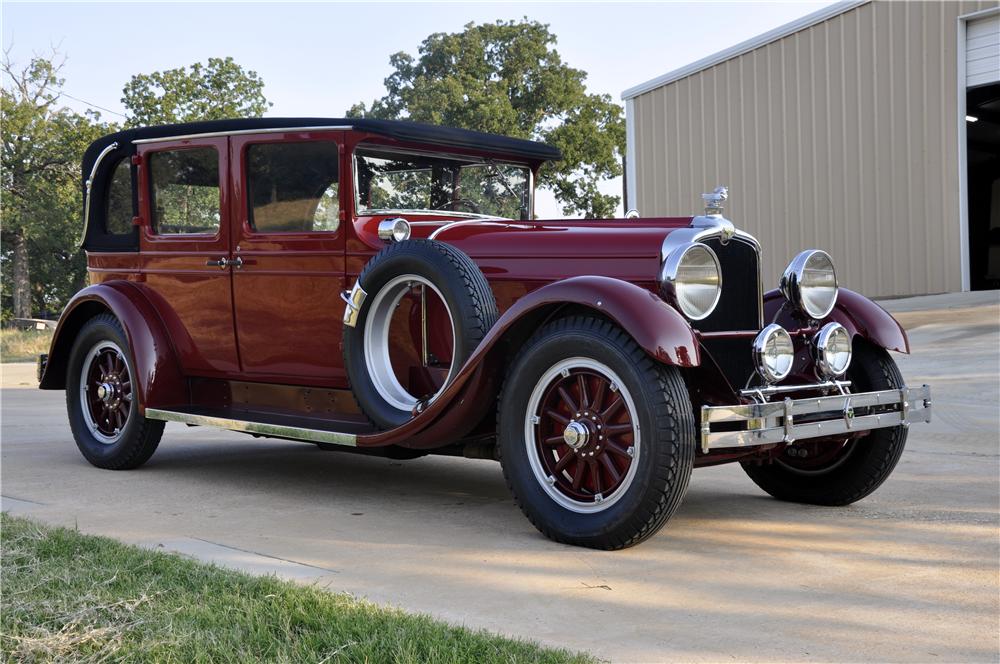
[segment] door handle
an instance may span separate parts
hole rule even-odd
[[[244,265],[244,261],[242,257],[237,256],[228,263],[237,269],[239,269]]]
[[[230,263],[227,257],[222,257],[216,260],[209,260],[206,262],[206,266],[214,267],[218,267],[224,270]]]

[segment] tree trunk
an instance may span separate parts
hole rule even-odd
[[[13,244],[13,314],[15,318],[32,318],[31,291],[28,246],[22,230],[14,233]]]

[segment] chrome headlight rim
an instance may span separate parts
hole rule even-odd
[[[828,379],[835,379],[845,375],[850,366],[853,355],[850,335],[846,328],[839,323],[832,322],[823,326],[813,337],[813,345],[817,370],[821,377]],[[846,342],[846,359],[840,367],[836,365],[832,357],[832,345],[836,340],[836,336],[841,336]]]
[[[688,242],[673,249],[663,262],[660,273],[660,282],[661,294],[687,318],[693,321],[703,320],[713,313],[719,302],[722,292],[722,279],[721,264],[714,250],[706,244],[699,242]],[[689,301],[683,295],[681,290],[685,285],[683,281],[679,281],[679,276],[684,265],[684,260],[693,254],[691,252],[699,252],[703,256],[707,256],[714,267],[716,275],[716,282],[715,293],[710,306],[700,311],[692,308]]]
[[[788,377],[792,370],[795,356],[794,343],[789,333],[780,325],[773,323],[765,327],[755,338],[752,345],[754,362],[758,373],[768,384],[774,384]],[[769,345],[772,339],[778,339],[787,346],[788,352],[781,356],[788,360],[783,371],[773,371],[766,361]]]
[[[793,258],[785,270],[779,282],[779,289],[787,300],[803,313],[813,319],[820,320],[829,315],[836,305],[839,294],[839,282],[837,278],[835,265],[831,256],[826,251],[815,249],[810,249],[801,252]],[[806,270],[818,261],[824,261],[829,265],[829,269],[833,279],[833,294],[823,306],[818,308],[810,306],[810,299],[805,297],[805,289],[817,288],[806,283]]]

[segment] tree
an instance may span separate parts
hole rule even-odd
[[[582,214],[588,218],[611,217],[620,197],[599,194],[598,181],[622,175],[621,160],[625,144],[625,129],[621,109],[608,95],[588,94],[585,84],[586,74],[563,63],[554,46],[557,40],[545,24],[527,20],[466,25],[463,33],[434,33],[421,42],[418,59],[402,51],[389,57],[394,71],[385,81],[387,94],[367,107],[362,103],[351,107],[347,116],[420,121],[546,141],[562,149],[563,159],[542,169],[539,184],[553,190],[566,214]]]
[[[34,57],[24,68],[17,68],[5,54],[3,63],[4,83],[0,97],[0,122],[3,126],[0,168],[2,172],[2,230],[3,304],[4,316],[29,317],[37,310],[56,311],[83,283],[85,272],[84,258],[75,245],[79,236],[82,199],[79,168],[81,155],[90,142],[110,129],[94,114],[81,115],[58,104],[63,80],[58,76],[63,63],[55,52],[49,57]]]
[[[255,71],[245,69],[229,58],[209,58],[207,64],[197,62],[190,66],[133,76],[124,87],[121,101],[129,112],[129,126],[138,126],[241,117],[259,117],[272,105],[263,94],[264,82]]]

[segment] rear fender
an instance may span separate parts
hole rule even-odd
[[[137,285],[125,281],[109,281],[87,287],[75,295],[62,313],[50,347],[48,359],[39,385],[40,389],[65,389],[69,357],[78,334],[88,320],[103,313],[111,313],[120,321],[128,340],[141,413],[148,406],[160,407],[188,403],[187,390],[176,354],[157,311]]]
[[[886,311],[875,302],[859,293],[840,287],[834,310],[820,323],[837,322],[846,327],[852,338],[861,337],[882,348],[909,354],[909,344],[907,336],[901,325]],[[794,329],[800,327],[802,322],[797,313],[778,290],[772,290],[765,294],[764,301],[765,321],[777,322],[787,329]]]
[[[700,362],[698,342],[688,322],[674,309],[650,292],[633,284],[612,278],[596,276],[580,276],[549,284],[520,298],[497,321],[453,381],[435,401],[413,419],[397,428],[376,434],[358,436],[357,443],[360,448],[395,444],[421,449],[444,446],[460,438],[478,424],[495,405],[506,363],[518,350],[517,345],[566,305],[587,309],[611,319],[631,335],[644,351],[662,363],[684,367],[697,366]]]

